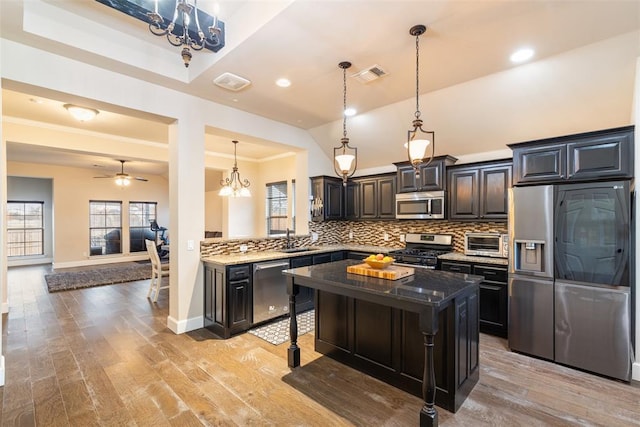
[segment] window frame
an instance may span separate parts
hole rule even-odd
[[[123,212],[122,208],[123,202],[114,200],[89,200],[89,247],[91,256],[97,256],[123,254],[122,244],[123,222]],[[119,230],[119,240],[117,240],[118,250],[109,250],[107,246],[107,238],[105,236],[115,230]],[[117,215],[119,226],[109,225],[108,217],[114,215],[106,208],[109,206],[117,206],[119,210]],[[104,204],[104,208],[103,213],[94,213],[92,207],[97,204]],[[104,217],[103,226],[94,226],[93,218]],[[97,230],[104,230],[103,238],[95,238],[93,232]],[[101,248],[101,253],[97,253],[97,248]],[[102,245],[96,245],[99,241]]]
[[[6,228],[7,236],[7,256],[11,258],[39,256],[44,256],[44,225],[45,217],[44,219],[45,201],[35,201],[7,200],[7,224]],[[40,227],[27,227],[27,212],[26,205],[37,205],[41,208],[39,217]],[[10,205],[16,205],[20,203],[23,207],[22,212],[22,221],[23,227],[9,227],[12,221],[10,213]],[[31,244],[39,242],[39,249],[38,253],[27,253],[27,246],[30,242]],[[22,234],[21,241],[11,242],[11,234]],[[27,233],[36,231],[34,235],[39,235],[39,239],[35,239],[27,240]],[[12,255],[12,245],[17,243],[21,246],[14,246],[13,249],[21,248],[21,253]]]
[[[128,211],[129,221],[129,253],[135,253],[146,252],[146,247],[144,241],[144,230],[150,229],[150,222],[152,220],[157,220],[158,202],[140,201],[129,201]],[[139,204],[143,205],[142,221],[147,220],[149,224],[145,225],[133,225],[132,222],[133,215],[131,209],[134,204]],[[139,244],[134,244],[135,239],[132,238],[132,232],[137,230],[141,230],[142,239],[138,242]],[[145,207],[149,207],[153,205],[153,215],[152,215],[145,211]],[[157,233],[154,233],[154,240],[157,241]],[[133,250],[133,248],[139,248],[139,250]]]
[[[268,237],[278,236],[282,236],[286,234],[288,218],[288,205],[289,201],[288,192],[288,182],[286,181],[279,181],[266,184],[265,197],[265,209],[266,233]],[[284,215],[273,215],[274,212],[273,207],[273,203],[279,201],[281,204],[284,199]],[[284,189],[284,197],[280,196],[276,197],[271,197],[271,189],[275,189],[277,188]],[[284,220],[284,229],[274,228],[270,224],[275,220],[281,223]],[[282,211],[283,207],[281,205],[278,210]]]

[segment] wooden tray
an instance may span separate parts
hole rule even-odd
[[[347,272],[350,273],[386,279],[391,280],[395,280],[413,275],[415,272],[414,268],[401,266],[392,265],[384,269],[374,269],[365,263],[362,264],[347,266]]]

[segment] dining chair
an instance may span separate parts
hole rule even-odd
[[[147,298],[151,298],[151,294],[155,291],[155,295],[152,302],[157,302],[160,289],[168,289],[170,285],[161,286],[163,276],[169,276],[169,263],[162,263],[159,256],[155,242],[151,240],[145,239],[146,248],[150,258],[152,267],[152,274]]]

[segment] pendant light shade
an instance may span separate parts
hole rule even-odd
[[[419,37],[426,32],[426,26],[422,25],[416,25],[411,28],[409,33],[416,38],[416,107],[415,118],[412,123],[413,129],[408,131],[406,147],[409,160],[414,168],[416,177],[419,177],[419,166],[424,163],[428,164],[432,161],[435,151],[435,133],[432,131],[425,131],[423,128],[423,123],[419,106]],[[431,145],[431,154],[427,158],[427,150]]]
[[[234,146],[234,164],[231,175],[230,177],[220,181],[222,187],[218,193],[220,196],[233,197],[251,197],[250,190],[247,188],[251,185],[247,179],[242,180],[238,171],[237,164],[237,147],[238,141],[234,140],[233,142]]]
[[[334,169],[337,175],[342,177],[343,185],[346,186],[347,180],[350,177],[355,173],[357,166],[357,148],[349,146],[349,138],[347,137],[346,122],[347,115],[346,98],[347,89],[346,84],[346,70],[351,67],[351,63],[346,61],[339,63],[339,68],[343,69],[343,108],[342,112],[343,118],[343,136],[341,139],[341,146],[333,148],[334,154]]]

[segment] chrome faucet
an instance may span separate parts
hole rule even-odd
[[[290,249],[292,246],[291,247],[290,234],[290,230],[288,227],[286,230],[286,249]]]

